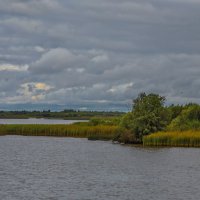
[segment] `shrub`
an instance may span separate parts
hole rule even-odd
[[[187,105],[182,111],[178,117],[173,120],[172,121],[170,124],[167,129],[170,130],[177,130],[181,131],[186,130],[200,130],[200,106],[195,104],[190,104],[192,105]]]

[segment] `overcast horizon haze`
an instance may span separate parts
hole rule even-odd
[[[127,106],[140,92],[157,93],[166,97],[168,103],[181,104],[192,102],[200,103],[200,16],[200,0],[168,0],[164,1],[150,0],[81,0],[0,0],[0,105],[13,104],[27,104],[80,105],[92,105],[109,109],[110,104],[119,110],[121,105]]]

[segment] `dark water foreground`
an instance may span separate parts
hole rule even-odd
[[[139,148],[120,145],[114,145],[110,142],[93,141],[89,141],[85,139],[63,138],[37,137],[9,136],[1,136],[0,141],[0,199],[5,200],[85,200],[101,199],[104,200],[110,199],[115,200],[177,200],[199,199],[200,193],[200,149],[190,148]]]

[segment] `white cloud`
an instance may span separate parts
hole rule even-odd
[[[36,51],[40,53],[46,52],[44,51],[46,50],[42,47],[40,46],[36,46],[34,47],[35,51]]]
[[[99,63],[104,62],[109,60],[107,59],[109,59],[107,55],[99,55],[93,58],[92,59],[91,61],[95,63]]]
[[[18,65],[6,64],[0,64],[0,71],[20,71],[18,72],[23,71],[27,71],[28,69],[28,65],[24,65],[22,66]]]
[[[48,91],[49,90],[52,88],[54,88],[44,83],[33,83],[33,84],[35,87],[35,89],[40,90]]]
[[[22,100],[23,101],[28,102],[33,101],[37,101],[44,100],[49,90],[53,89],[53,87],[45,83],[39,82],[31,82],[27,83],[21,84],[21,86],[19,90],[17,91]]]
[[[113,86],[108,90],[108,92],[115,93],[121,93],[122,94],[126,91],[130,89],[132,89],[133,85],[134,85],[133,82],[128,83],[122,84],[121,84]]]
[[[86,70],[83,68],[79,68],[75,70],[78,71],[76,72],[82,73]]]

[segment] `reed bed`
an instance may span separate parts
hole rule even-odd
[[[117,126],[107,126],[101,125],[95,126],[72,124],[74,125],[41,125],[37,124],[31,125],[23,125],[19,124],[21,125],[0,125],[0,135],[12,135],[33,136],[45,136],[64,137],[68,137],[89,138],[91,137],[96,138],[106,138],[110,140],[112,139],[117,130]]]
[[[179,132],[181,131],[162,132],[155,133],[147,136],[143,137],[143,145],[146,146],[165,146],[184,147],[200,147],[200,131],[196,131],[190,130],[192,131],[185,131]]]

